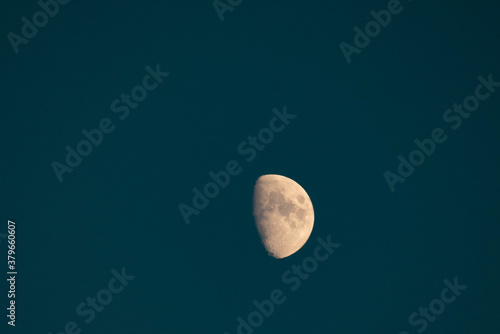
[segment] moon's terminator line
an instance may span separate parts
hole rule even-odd
[[[271,175],[264,175],[258,178],[254,187],[253,206],[253,213],[258,232],[262,242],[269,255],[278,258],[283,258],[291,255],[299,250],[307,241],[312,231],[314,223],[314,212],[311,200],[305,190],[296,182],[289,178],[279,175]]]

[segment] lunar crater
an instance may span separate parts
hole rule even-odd
[[[257,229],[262,242],[269,255],[278,258],[283,258],[289,256],[299,250],[307,241],[312,231],[314,223],[314,211],[310,198],[304,189],[296,182],[286,177],[278,175],[265,175],[258,178],[254,188],[253,207],[253,213]]]

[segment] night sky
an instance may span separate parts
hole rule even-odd
[[[1,333],[189,333],[243,334],[292,333],[382,334],[499,333],[500,271],[500,165],[498,144],[500,137],[500,7],[494,0],[433,2],[417,0],[343,1],[274,1],[225,0],[213,1],[111,1],[91,3],[73,0],[19,0],[0,4],[1,50],[0,123],[1,167],[0,277]],[[252,212],[253,187],[259,175],[280,174],[297,181],[308,192],[315,210],[314,228],[307,243],[293,255],[279,260],[269,256],[260,242]],[[15,327],[8,324],[9,288],[7,281],[8,220],[15,221]],[[229,169],[235,173],[200,210],[194,207],[193,196],[212,180],[210,174]],[[252,146],[251,141],[273,122],[284,127],[268,143]],[[304,263],[317,264],[309,273],[293,271]],[[267,316],[256,312],[259,303],[273,307]],[[178,206],[194,208],[186,220]]]

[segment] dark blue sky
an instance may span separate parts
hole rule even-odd
[[[500,87],[493,91],[455,131],[442,114],[475,92],[480,75],[500,81],[498,4],[490,1],[436,3],[401,0],[402,9],[348,64],[338,44],[354,42],[356,25],[362,29],[373,18],[369,12],[387,9],[388,1],[325,2],[287,1],[243,1],[220,20],[211,2],[113,1],[91,4],[74,0],[59,6],[59,12],[15,53],[7,34],[22,35],[23,16],[31,20],[40,7],[35,0],[0,4],[1,50],[0,140],[2,149],[0,249],[6,255],[7,218],[16,221],[17,270],[16,328],[7,325],[4,310],[1,326],[14,333],[60,333],[68,322],[75,321],[83,333],[237,333],[237,317],[246,318],[255,308],[251,301],[269,299],[272,290],[281,289],[287,298],[254,333],[416,333],[424,325],[410,325],[408,317],[440,296],[447,280],[469,286],[433,320],[428,320],[425,333],[498,333],[500,205],[499,174]],[[294,179],[309,193],[315,209],[315,224],[311,237],[300,251],[280,261],[268,256],[261,244],[252,217],[252,189],[257,178],[264,174],[280,174]],[[209,171],[222,171],[230,160],[238,161],[241,171],[187,226],[177,206],[181,203],[192,205],[193,187],[200,189],[210,180]],[[383,175],[387,170],[397,174],[399,154],[407,159],[416,146],[413,140],[429,138],[434,128],[442,128],[448,138],[392,193]],[[274,109],[283,110],[297,116],[249,163],[238,151],[239,144],[269,125]],[[292,292],[281,276],[315,252],[318,238],[328,238],[342,245]],[[113,131],[95,139],[100,143],[59,181],[51,165],[56,161],[65,165],[66,146],[76,150],[85,130],[97,129],[104,118]],[[103,290],[122,268],[135,277],[87,324],[76,308]],[[138,105],[119,102],[129,116],[113,111],[110,104],[128,94],[156,67],[166,74]],[[7,285],[3,279],[1,306],[7,308]],[[154,76],[145,82],[153,86]]]

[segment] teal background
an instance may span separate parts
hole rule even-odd
[[[1,279],[2,333],[60,333],[68,321],[77,321],[83,333],[236,333],[236,319],[253,311],[252,301],[267,299],[274,288],[283,289],[288,300],[254,333],[418,333],[408,322],[409,315],[439,296],[446,278],[469,286],[424,332],[429,333],[498,333],[500,228],[499,162],[500,88],[455,132],[441,120],[444,111],[474,92],[479,74],[500,81],[499,6],[495,1],[402,1],[404,10],[347,65],[338,44],[353,41],[353,28],[371,21],[370,10],[386,9],[387,1],[324,2],[288,1],[244,1],[220,21],[210,1],[109,1],[102,3],[71,1],[15,55],[6,35],[21,32],[21,18],[40,10],[35,1],[20,0],[0,4],[0,42],[1,233],[6,233],[8,219],[16,221],[17,305],[16,328],[6,326],[7,283]],[[269,257],[261,245],[252,218],[252,186],[262,174],[281,174],[296,180],[310,194],[315,210],[315,227],[309,240],[300,251],[282,261]],[[193,186],[200,188],[209,181],[208,172],[221,170],[230,159],[240,161],[243,171],[187,226],[177,208],[180,203],[190,204]],[[392,194],[382,174],[397,169],[399,154],[406,156],[414,149],[413,139],[428,137],[435,127],[442,127],[450,137]],[[54,161],[64,162],[66,144],[74,147],[82,139],[81,130],[94,128],[107,116],[117,128],[59,184],[50,164]],[[342,246],[293,293],[281,280],[281,274],[313,253],[317,238],[329,235]],[[286,106],[289,113],[299,115],[249,164],[237,151],[238,144],[268,125],[273,109]],[[147,65],[172,73],[123,122],[110,109],[111,102],[141,83]],[[75,313],[76,306],[108,285],[112,268],[137,276],[89,325]],[[0,238],[1,253],[6,254],[6,241]]]

